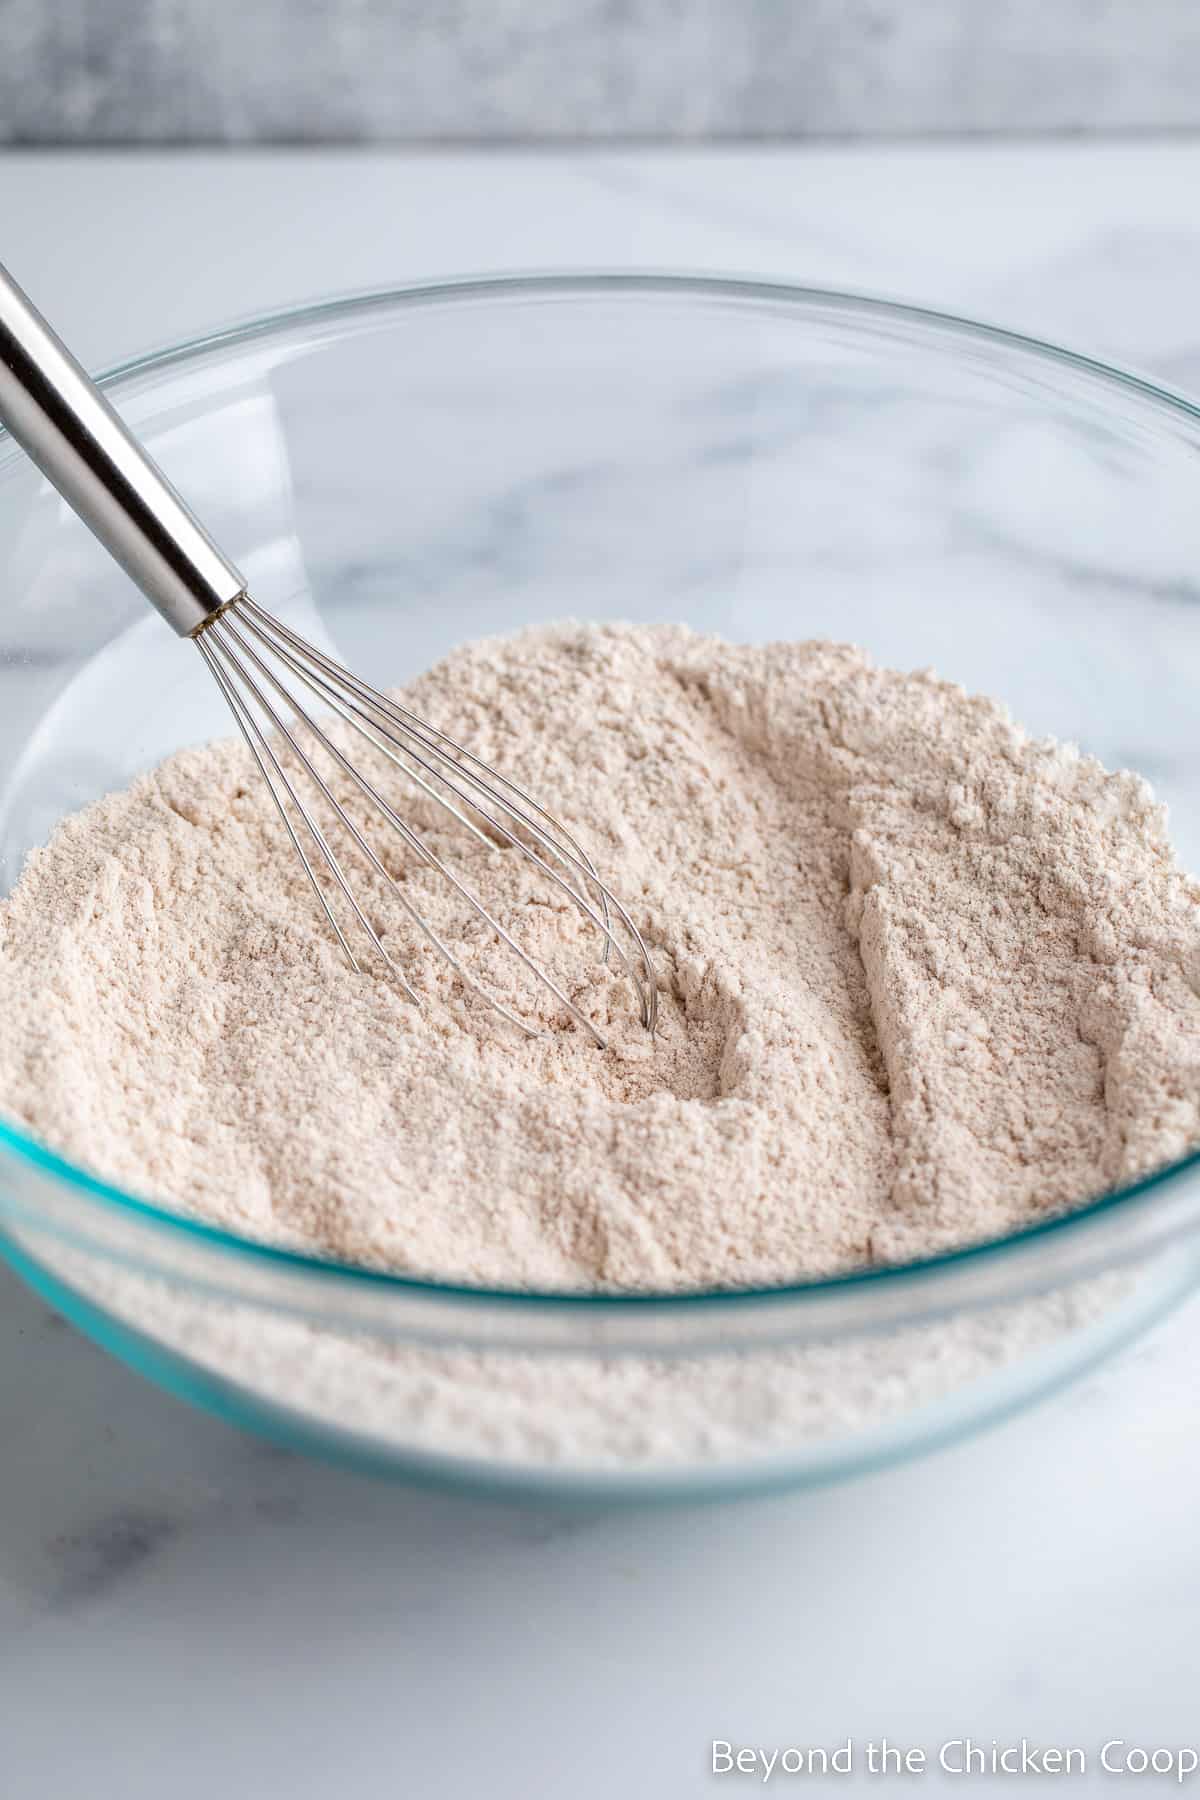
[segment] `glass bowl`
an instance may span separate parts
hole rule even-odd
[[[1005,700],[1022,723],[1146,774],[1169,804],[1182,859],[1200,864],[1200,613],[1200,412],[1149,383],[1031,340],[911,307],[782,286],[671,277],[602,276],[472,281],[337,300],[254,321],[121,367],[107,389],[270,606],[380,683],[402,682],[462,639],[563,616],[681,621],[743,640],[828,636],[860,642],[883,664],[923,666]],[[711,1493],[840,1476],[936,1444],[1048,1391],[1135,1333],[1193,1284],[1200,1261],[1200,1158],[1019,1236],[918,1264],[757,1292],[626,1298],[495,1292],[389,1277],[273,1250],[175,1217],[149,1196],[117,1191],[0,1121],[0,1248],[33,1285],[108,1348],[181,1395],[291,1443],[416,1478],[609,1497]],[[230,731],[217,689],[6,439],[0,444],[0,888],[59,818],[185,744]],[[543,1429],[548,1407],[575,1421],[568,1441]]]

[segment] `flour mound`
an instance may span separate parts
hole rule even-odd
[[[413,685],[403,699],[547,803],[581,839],[646,936],[656,968],[662,1025],[651,1042],[619,965],[599,963],[597,934],[510,846],[478,843],[362,745],[348,746],[405,817],[609,1038],[603,1053],[520,968],[447,884],[378,819],[336,767],[328,780],[409,900],[540,1032],[528,1041],[479,1002],[406,919],[386,881],[347,848],[345,861],[368,917],[422,998],[415,1007],[363,944],[364,973],[347,968],[240,739],[179,754],[129,788],[64,821],[0,909],[0,1108],[84,1166],[180,1210],[251,1236],[377,1267],[491,1285],[618,1290],[743,1286],[918,1256],[1025,1226],[1182,1155],[1200,1139],[1200,889],[1174,866],[1161,812],[1143,781],[1022,733],[999,707],[932,676],[877,670],[859,650],[823,643],[736,647],[683,629],[567,625],[465,646]]]

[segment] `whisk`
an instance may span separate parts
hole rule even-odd
[[[410,900],[334,790],[335,770],[409,849],[451,887],[504,953],[512,956],[602,1048],[604,1037],[554,976],[536,961],[318,722],[317,706],[367,745],[465,832],[491,850],[499,843],[534,865],[540,877],[573,904],[632,983],[642,1024],[653,1033],[657,1014],[656,980],[646,945],[628,912],[601,879],[589,855],[550,811],[472,752],[323,653],[252,599],[242,578],[9,274],[0,266],[0,421],[176,632],[194,643],[229,707],[330,929],[355,972],[365,950],[379,959],[413,1002],[419,994],[388,950],[355,890],[348,854],[373,869],[401,910],[472,991],[527,1036],[537,1032],[468,968]]]

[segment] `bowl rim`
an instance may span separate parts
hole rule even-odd
[[[355,1288],[410,1299],[561,1315],[658,1316],[737,1311],[771,1302],[794,1306],[886,1291],[895,1296],[938,1285],[939,1310],[993,1292],[999,1270],[1029,1269],[1033,1286],[1045,1251],[1055,1250],[1053,1284],[1134,1258],[1200,1224],[1200,1148],[1133,1183],[1101,1194],[1084,1206],[991,1239],[899,1264],[854,1269],[767,1286],[677,1291],[607,1292],[486,1287],[392,1273],[271,1245],[177,1213],[91,1174],[0,1116],[0,1151],[65,1188],[85,1209],[97,1205],[163,1240],[186,1241],[239,1263]],[[906,323],[931,339],[959,337],[1060,366],[1200,424],[1200,405],[1146,377],[1033,335],[913,302],[774,279],[665,271],[599,269],[459,276],[366,289],[292,304],[225,324],[115,364],[96,378],[108,390],[210,354],[317,325],[343,323],[370,312],[516,298],[691,298],[770,304]],[[0,465],[15,446],[0,427]]]

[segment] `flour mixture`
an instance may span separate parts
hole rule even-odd
[[[413,790],[399,808],[603,1029],[604,1053],[528,984],[436,874],[366,817],[350,783],[333,784],[417,907],[541,1029],[530,1041],[469,996],[365,864],[354,875],[371,920],[424,999],[415,1008],[381,967],[356,975],[346,967],[240,740],[188,752],[63,824],[0,911],[0,1109],[100,1175],[247,1235],[377,1267],[492,1285],[619,1290],[736,1286],[907,1258],[1024,1226],[1181,1154],[1200,1139],[1200,889],[1174,866],[1162,815],[1143,782],[1024,735],[998,707],[933,677],[878,670],[857,650],[823,643],[741,648],[683,630],[566,626],[464,647],[411,687],[408,703],[542,798],[580,835],[646,935],[658,973],[662,1028],[652,1041],[637,1021],[629,981],[598,962],[598,936],[513,850],[476,845]]]

